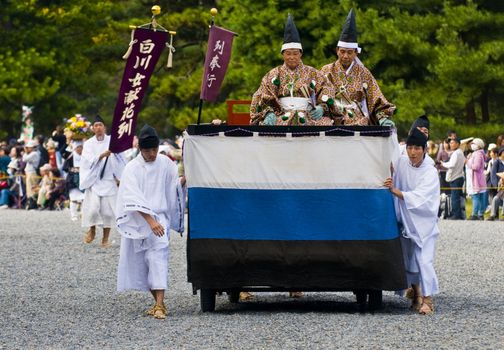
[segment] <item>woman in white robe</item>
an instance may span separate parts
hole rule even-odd
[[[397,218],[402,228],[402,245],[408,282],[412,287],[410,296],[413,300],[412,307],[422,314],[430,314],[434,312],[432,296],[439,293],[438,281],[434,266],[435,245],[439,234],[438,224],[437,226],[440,192],[439,178],[436,169],[431,162],[424,161],[426,157],[425,148],[427,139],[424,134],[417,130],[413,130],[407,141],[407,155],[402,155],[396,164],[393,178],[386,179],[384,185],[389,188],[394,197]]]

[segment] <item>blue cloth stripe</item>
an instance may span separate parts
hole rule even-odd
[[[190,239],[201,239],[205,238],[247,240],[387,240],[397,238],[398,234],[392,195],[387,189],[340,189],[318,190],[263,190],[206,188],[189,188],[189,214]]]

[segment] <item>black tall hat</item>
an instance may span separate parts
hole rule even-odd
[[[352,8],[347,16],[342,28],[342,31],[337,45],[338,47],[349,48],[357,49],[360,54],[361,49],[358,45],[357,36],[358,38],[357,31],[356,23],[355,14]]]
[[[412,145],[425,147],[428,139],[428,137],[416,127],[412,127],[409,133],[407,138],[406,143],[408,146]],[[415,121],[414,126],[416,122],[417,121]]]
[[[97,114],[94,119],[93,122],[93,124],[98,122],[100,123],[105,124],[104,120],[102,118],[99,114]]]
[[[430,122],[427,116],[427,115],[424,114],[416,119],[412,125],[410,131],[411,133],[411,130],[419,128],[424,128],[429,129],[430,127]]]
[[[155,148],[159,146],[159,138],[157,134],[156,130],[147,124],[145,124],[140,131],[138,136],[139,142],[139,147],[142,149]]]
[[[298,49],[302,51],[302,47],[299,33],[296,27],[292,16],[289,13],[285,27],[284,34],[284,42],[282,46],[281,51],[282,52],[287,49]]]
[[[409,131],[407,141],[407,145],[412,145],[425,146],[428,139],[428,135],[426,135],[418,128],[426,128],[428,131],[430,127],[430,122],[426,114],[424,114],[416,119],[413,123]]]

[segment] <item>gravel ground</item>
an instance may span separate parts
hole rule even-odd
[[[150,296],[141,292],[116,293],[115,288],[120,236],[115,232],[113,248],[101,249],[96,241],[91,245],[82,244],[83,229],[76,223],[69,221],[69,212],[3,210],[0,216],[0,348],[49,348],[53,349],[82,348],[250,349],[408,349],[412,348],[425,349],[504,349],[504,222],[442,221],[436,263],[442,293],[435,299],[437,310],[434,316],[420,316],[408,310],[408,302],[387,292],[384,296],[384,309],[374,314],[359,314],[352,293],[308,293],[300,300],[289,299],[285,293],[258,293],[254,301],[235,305],[228,303],[226,296],[218,297],[215,313],[200,313],[199,296],[193,296],[191,286],[186,281],[185,256],[185,238],[172,234],[170,264],[170,288],[166,298],[169,315],[165,322],[142,316],[143,310],[151,304]]]

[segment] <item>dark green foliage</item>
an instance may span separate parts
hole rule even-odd
[[[289,12],[293,14],[303,43],[305,64],[319,68],[335,59],[334,47],[338,40],[342,23],[351,7],[356,10],[359,44],[364,48],[360,57],[378,80],[387,98],[399,107],[395,117],[400,133],[405,132],[414,118],[423,113],[431,115],[433,138],[442,138],[447,129],[456,129],[462,137],[479,136],[492,143],[496,135],[503,133],[504,108],[501,102],[504,98],[504,9],[500,1],[482,0],[428,0],[424,1],[404,0],[330,0],[202,1],[138,1],[128,0],[4,1],[0,3],[0,138],[19,135],[21,104],[33,105],[37,133],[48,133],[64,118],[76,113],[91,116],[98,111],[110,123],[124,66],[121,57],[127,49],[130,24],[144,24],[150,20],[150,7],[157,3],[163,10],[157,21],[166,28],[176,30],[174,64],[173,70],[165,70],[167,52],[163,53],[143,104],[139,122],[147,122],[158,128],[162,136],[172,135],[196,120],[204,56],[210,18],[209,9],[217,4],[219,9],[216,24],[237,32],[230,66],[217,104],[204,104],[203,121],[226,117],[225,99],[250,99],[262,77],[269,69],[282,63],[280,52],[284,23]]]

